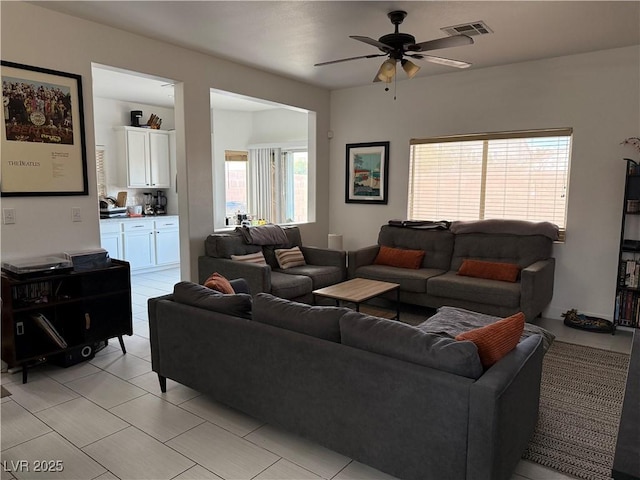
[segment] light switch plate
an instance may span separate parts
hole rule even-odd
[[[3,224],[7,225],[8,224],[15,224],[16,222],[15,212],[14,208],[3,208]]]
[[[72,213],[72,221],[75,222],[81,222],[82,220],[80,207],[72,207],[71,211]]]

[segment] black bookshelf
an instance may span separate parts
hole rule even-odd
[[[123,352],[126,353],[122,335],[132,335],[132,318],[130,272],[129,263],[118,260],[111,260],[111,265],[104,268],[59,274],[51,273],[21,278],[2,272],[2,317],[1,322],[2,344],[2,358],[10,368],[22,367],[23,383],[27,383],[27,369],[52,359],[64,358],[65,354],[74,355],[83,350],[94,352],[97,345],[106,343],[109,339],[117,337]]]
[[[640,180],[640,164],[632,159],[624,159],[626,163],[625,185],[621,225],[620,243],[618,261],[618,271],[614,312],[614,325],[635,328],[640,327],[640,230]],[[635,224],[635,228],[629,228]]]

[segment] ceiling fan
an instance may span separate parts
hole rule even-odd
[[[407,12],[398,10],[387,14],[391,22],[395,27],[395,33],[384,35],[377,40],[363,36],[351,36],[349,37],[376,47],[384,53],[359,56],[324,62],[313,65],[320,66],[365,58],[388,56],[389,58],[382,63],[373,81],[375,82],[382,81],[389,84],[395,76],[397,62],[399,62],[409,78],[413,78],[421,68],[406,58],[407,57],[458,68],[468,68],[471,64],[467,62],[419,53],[428,51],[459,46],[473,44],[473,39],[465,35],[456,35],[419,43],[415,42],[415,37],[409,34],[399,32],[399,26],[407,16]]]

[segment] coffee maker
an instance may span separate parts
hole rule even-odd
[[[165,215],[167,212],[167,198],[162,190],[158,190],[155,199],[156,200],[155,205],[155,215]]]

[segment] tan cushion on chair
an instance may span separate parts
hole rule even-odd
[[[298,246],[288,249],[276,249],[275,254],[276,258],[281,269],[287,269],[293,267],[306,265],[305,259],[299,247]]]
[[[249,263],[253,263],[266,265],[267,263],[264,256],[262,252],[258,252],[245,255],[231,255],[231,259],[234,261],[237,261]]]

